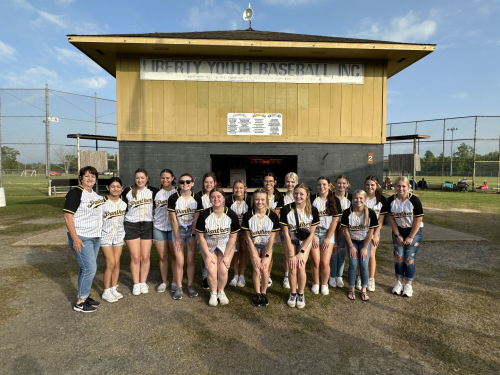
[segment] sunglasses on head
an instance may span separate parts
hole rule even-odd
[[[193,181],[191,180],[181,180],[180,179],[179,184],[189,184]]]

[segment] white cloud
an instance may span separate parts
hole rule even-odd
[[[11,72],[4,76],[5,84],[4,86],[8,87],[23,88],[40,88],[45,86],[45,83],[47,83],[51,86],[57,86],[60,82],[60,77],[55,71],[51,70],[45,68],[40,66],[36,66],[18,74]]]
[[[53,53],[56,59],[66,65],[76,64],[85,68],[89,71],[93,73],[97,73],[102,71],[102,68],[100,67],[90,59],[86,56],[81,53],[68,49],[56,47],[53,49]]]
[[[272,5],[280,5],[293,6],[311,3],[315,2],[317,0],[264,0],[265,3]]]
[[[15,48],[12,47],[0,41],[0,61],[7,61],[16,60],[15,56],[16,52]]]
[[[34,21],[34,25],[41,26],[47,22],[60,27],[66,27],[66,23],[63,17],[65,16],[52,14],[38,9],[36,8],[25,0],[14,0],[18,5],[27,10],[34,12],[40,17]]]
[[[389,41],[404,42],[421,42],[426,40],[436,33],[437,26],[437,22],[429,17],[427,20],[421,20],[414,12],[410,11],[407,15],[393,18],[390,21],[389,25],[382,25],[378,22],[374,22],[370,19],[365,19],[362,21],[358,32],[354,33],[353,36],[360,38],[373,39],[377,39]]]
[[[231,27],[236,24],[237,26],[236,20],[240,19],[243,13],[243,9],[231,1],[227,0],[222,1],[206,0],[201,5],[189,8],[188,13],[188,18],[184,23],[189,29],[200,31],[204,29],[217,27],[219,29],[223,29],[226,27]]]
[[[108,81],[104,78],[100,77],[89,77],[87,78],[83,78],[72,81],[72,84],[78,88],[78,86],[85,88],[98,89],[102,88],[107,85]]]
[[[468,93],[461,91],[462,92],[458,92],[450,95],[451,98],[462,99],[466,98],[468,97]]]

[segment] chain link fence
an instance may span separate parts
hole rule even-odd
[[[432,183],[457,182],[465,177],[470,181],[472,179],[471,190],[480,183],[487,182],[490,188],[496,189],[500,188],[500,116],[470,116],[395,123],[387,123],[387,142],[384,148],[384,168],[387,176],[399,175],[402,171],[390,171],[388,164],[389,155],[398,154],[412,154],[414,149],[414,140],[390,141],[391,137],[421,135],[431,136],[429,139],[416,139],[416,153],[421,157],[421,171],[417,172],[415,178],[424,178]]]
[[[0,89],[0,144],[2,150],[0,164],[2,175],[37,176],[55,177],[57,175],[77,174],[77,139],[67,139],[68,134],[78,134],[101,135],[116,137],[116,102],[112,100],[66,92],[51,89],[47,87],[39,89]],[[108,169],[117,170],[118,142],[86,140],[81,139],[80,150],[94,150],[107,151],[109,158]]]

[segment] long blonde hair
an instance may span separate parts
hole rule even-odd
[[[310,194],[311,190],[308,185],[304,184],[306,183],[302,183],[300,184],[295,186],[294,191],[299,188],[300,188],[305,190],[307,194],[307,198],[305,204],[305,214],[308,216],[310,216],[312,212],[311,204],[310,199]]]
[[[286,187],[286,180],[290,178],[294,180],[295,181],[295,185],[297,185],[299,181],[298,175],[294,172],[290,172],[286,174],[284,180],[284,187]]]
[[[363,210],[364,220],[363,226],[368,227],[369,227],[370,222],[369,213],[369,208],[368,208],[365,203]],[[365,202],[367,198],[367,193],[363,190],[356,190],[353,194],[353,200],[356,195],[361,195],[365,198]]]

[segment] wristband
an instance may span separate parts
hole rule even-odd
[[[191,236],[192,237],[196,237],[196,234],[192,233]]]
[[[289,255],[289,258],[293,258],[297,255]]]

